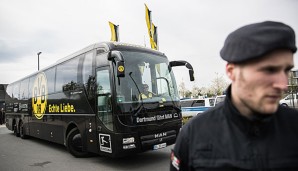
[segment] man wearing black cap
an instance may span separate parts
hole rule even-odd
[[[295,34],[292,28],[282,23],[278,22],[267,21],[266,22],[251,24],[237,29],[228,36],[220,53],[221,57],[227,62],[226,67],[226,72],[231,81],[231,85],[227,88],[227,95],[224,102],[201,115],[196,116],[185,125],[180,132],[173,150],[171,154],[171,163],[170,170],[180,170],[184,171],[195,170],[225,170],[230,171],[237,170],[298,170],[298,111],[279,105],[279,101],[282,97],[283,93],[287,90],[288,78],[288,73],[294,67],[293,55],[297,50],[295,43]]]

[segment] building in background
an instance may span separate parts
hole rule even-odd
[[[285,106],[295,108],[297,109],[298,107],[297,94],[298,96],[298,70],[293,70],[289,73],[288,82],[288,92],[286,93],[284,98],[280,100],[280,104]]]
[[[298,91],[298,70],[292,70],[289,75],[288,82],[288,94],[295,93],[297,93]]]
[[[1,109],[1,108],[5,108],[5,97],[7,84],[0,84],[0,111]]]

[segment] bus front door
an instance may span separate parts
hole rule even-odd
[[[97,74],[96,78],[97,86],[97,117],[99,120],[98,129],[99,135],[99,151],[102,152],[108,153],[112,153],[111,133],[110,135],[109,132],[113,131],[113,119],[112,115],[111,94],[111,87],[110,80],[109,71],[107,67],[103,67],[105,68],[101,68],[97,69],[96,74]]]

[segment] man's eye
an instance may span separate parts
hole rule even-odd
[[[271,68],[266,68],[265,71],[269,73],[274,73],[278,71],[278,69],[276,68],[269,67]]]
[[[286,71],[284,72],[289,73],[293,67],[289,67],[284,70]]]

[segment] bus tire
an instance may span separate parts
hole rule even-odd
[[[20,137],[20,134],[17,127],[17,123],[14,123],[14,127],[13,125],[14,129],[14,134],[16,137]]]
[[[83,148],[81,135],[78,129],[79,128],[73,128],[68,134],[66,140],[66,145],[69,152],[74,156],[79,158],[83,157],[87,157],[88,156],[88,152],[83,151]]]
[[[28,137],[29,136],[25,135],[25,131],[24,128],[25,130],[24,125],[22,121],[20,121],[19,128],[19,133],[21,138],[23,139],[27,139]]]

